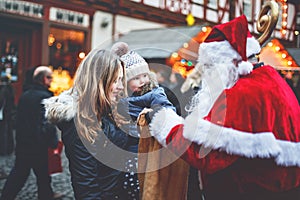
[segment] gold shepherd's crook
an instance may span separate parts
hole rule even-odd
[[[261,12],[260,10],[259,16],[257,22],[257,31],[260,33],[262,33],[257,40],[262,45],[271,35],[275,27],[278,20],[279,10],[278,4],[274,1],[270,0],[272,1],[267,1],[263,6]]]

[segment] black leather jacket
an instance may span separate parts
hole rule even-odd
[[[124,175],[122,171],[117,170],[107,166],[97,159],[100,158],[95,158],[95,154],[101,153],[101,150],[95,151],[90,151],[92,147],[86,147],[82,140],[77,133],[74,121],[60,123],[59,126],[62,132],[62,139],[65,146],[65,152],[69,162],[69,169],[71,173],[71,179],[76,199],[108,199],[121,198],[122,194],[122,190],[121,186]],[[109,119],[105,119],[103,125],[103,132],[107,135],[110,140],[121,147],[125,147],[127,143],[127,135],[115,126]]]

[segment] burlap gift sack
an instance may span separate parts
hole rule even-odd
[[[139,141],[138,158],[138,176],[140,187],[140,194],[141,200],[186,200],[187,196],[188,179],[189,171],[189,165],[182,159],[177,157],[167,149],[161,146],[155,139],[156,138],[150,136],[149,128],[145,119],[145,115],[141,115],[139,119],[138,124],[140,127],[140,131],[141,137]]]

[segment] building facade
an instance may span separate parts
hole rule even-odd
[[[15,91],[16,104],[21,93],[26,71],[31,68],[38,65],[49,65],[55,69],[66,70],[73,76],[82,58],[93,48],[111,43],[131,31],[139,29],[151,29],[178,26],[187,26],[187,16],[192,16],[195,25],[207,24],[211,26],[228,21],[242,14],[246,15],[249,21],[249,27],[253,34],[259,34],[256,30],[256,23],[257,17],[265,1],[260,0],[147,0],[57,0],[0,0],[0,40],[1,76],[10,78]],[[280,19],[272,36],[278,39],[290,47],[297,47],[299,40],[297,33],[300,23],[299,4],[297,0],[292,1],[278,0],[280,7]]]

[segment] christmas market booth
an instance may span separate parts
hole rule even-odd
[[[300,62],[300,49],[298,48],[285,48],[278,39],[269,39],[262,48],[260,55],[260,60],[266,64],[273,66],[281,75],[287,82],[290,86],[296,95],[299,102],[300,96],[300,66],[299,68]]]

